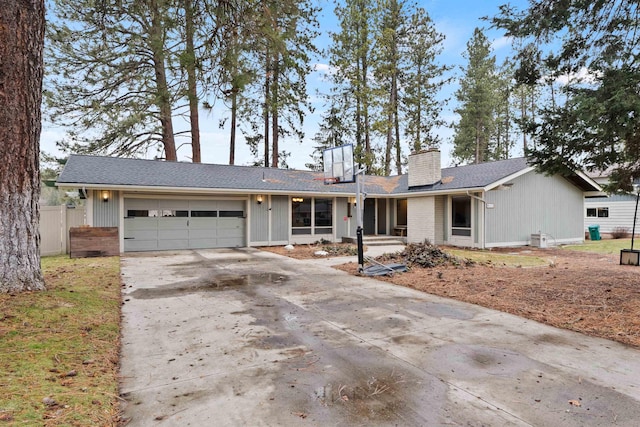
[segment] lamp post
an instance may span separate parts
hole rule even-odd
[[[633,188],[636,194],[636,202],[635,206],[631,242],[631,247],[629,250],[625,249],[622,249],[620,255],[620,265],[629,265],[640,266],[640,250],[634,250],[635,232],[637,220],[638,205],[640,200],[640,179],[636,179],[633,184]]]
[[[638,203],[640,199],[640,183],[636,182],[637,183],[634,183],[633,187],[636,193],[636,202],[634,214],[634,218],[632,232],[631,245],[631,249],[633,252],[634,246],[634,241],[636,224],[638,207]]]

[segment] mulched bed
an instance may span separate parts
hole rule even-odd
[[[520,256],[535,256],[550,260],[548,266],[521,268],[479,264],[468,266],[458,263],[425,268],[414,265],[409,272],[379,279],[432,294],[459,300],[506,312],[555,326],[640,347],[640,267],[620,266],[618,255],[606,255],[559,249],[526,249]],[[354,262],[335,267],[353,274],[357,274],[357,266]],[[504,249],[511,253],[515,249]]]

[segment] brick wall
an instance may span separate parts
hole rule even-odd
[[[430,196],[408,199],[407,228],[407,243],[418,243],[427,239],[434,244],[436,239],[435,226],[435,197]]]
[[[440,152],[436,150],[430,150],[409,155],[408,160],[408,186],[411,187],[431,185],[441,180],[441,160]]]

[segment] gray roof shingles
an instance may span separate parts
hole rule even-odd
[[[58,184],[66,186],[72,185],[85,186],[97,185],[104,186],[130,186],[176,188],[243,190],[249,192],[355,193],[355,184],[324,185],[322,172],[242,166],[203,164],[81,155],[72,155],[68,160],[63,171],[58,179]],[[371,194],[386,195],[430,191],[444,191],[468,188],[481,188],[522,170],[527,167],[526,159],[518,158],[482,164],[463,166],[442,169],[442,181],[432,186],[408,189],[408,175],[386,177],[368,176],[364,179],[366,193]]]

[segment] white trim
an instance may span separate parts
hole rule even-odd
[[[161,194],[124,193],[123,196],[124,198],[133,199],[150,199],[157,200],[161,199],[174,200],[249,200],[251,195],[233,196],[220,196],[216,195],[208,196],[199,195],[195,196],[183,195],[173,195],[169,194],[165,195]]]
[[[263,241],[249,242],[251,243],[251,247],[266,246],[283,246],[288,244],[289,242],[285,240],[283,241]]]
[[[232,188],[232,189],[218,188],[187,187],[145,186],[98,184],[61,183],[57,185],[62,188],[78,188],[82,186],[88,189],[106,189],[122,191],[132,194],[136,194],[138,192],[142,194],[149,193],[178,193],[199,194],[203,195],[212,194],[229,194],[256,195],[260,194],[281,195],[289,195],[296,194],[309,197],[313,196],[336,197],[353,197],[353,192],[331,192],[294,190],[264,190],[252,188]]]
[[[549,239],[549,247],[554,247],[563,244],[580,244],[584,243],[584,238],[574,238],[554,239],[552,235],[548,235]],[[486,244],[486,248],[512,247],[530,246],[531,242],[530,240],[526,240],[522,241],[506,242],[502,242],[490,243]]]
[[[501,179],[484,187],[484,192],[489,191],[495,189],[501,185],[505,184],[510,181],[515,179],[532,171],[535,171],[535,168],[531,166],[526,167],[526,168],[507,176],[507,177]]]
[[[124,219],[125,215],[124,202],[124,195],[121,190],[119,193],[119,215],[118,222],[119,226],[118,229],[119,239],[119,249],[120,253],[124,253]]]
[[[86,194],[86,200],[85,204],[86,208],[85,215],[85,220],[86,225],[91,226],[95,225],[94,224],[93,217],[94,219],[93,211],[94,213],[94,203],[93,190],[87,190],[85,194]]]

